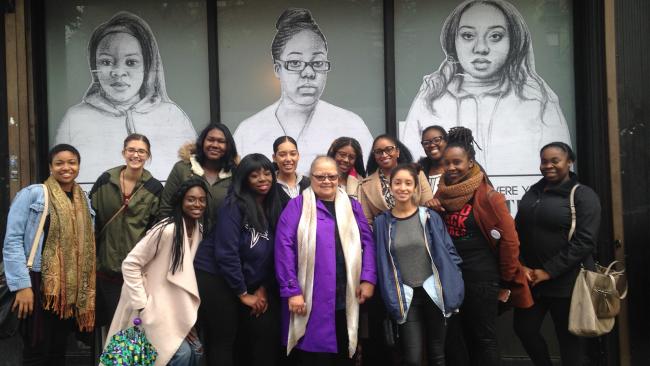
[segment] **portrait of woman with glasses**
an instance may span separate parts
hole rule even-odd
[[[327,40],[307,9],[292,8],[284,11],[276,23],[277,30],[271,46],[274,73],[280,82],[281,95],[279,100],[240,123],[234,135],[237,147],[242,156],[258,151],[271,158],[272,154],[271,147],[275,139],[284,135],[293,137],[301,148],[301,157],[298,167],[298,172],[306,172],[315,156],[327,151],[331,142],[340,135],[355,136],[359,141],[364,151],[368,151],[372,142],[372,136],[363,120],[354,113],[326,102],[320,99],[326,84],[328,73],[333,67],[328,58]]]

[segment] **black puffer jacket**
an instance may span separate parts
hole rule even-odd
[[[571,225],[570,200],[570,192],[573,186],[578,183],[577,176],[571,172],[569,181],[544,191],[546,182],[543,178],[529,189],[520,202],[516,218],[516,226],[520,240],[521,260],[524,265],[534,269],[542,268],[552,276],[550,280],[543,282],[533,288],[533,294],[554,297],[570,297],[577,274],[582,263],[587,268],[593,267],[593,253],[595,249],[599,230],[601,209],[599,198],[591,188],[581,185],[575,191],[574,200],[576,208],[576,228],[572,240],[567,240]]]

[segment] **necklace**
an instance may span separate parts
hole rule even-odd
[[[314,107],[310,112],[307,118],[296,139],[296,141],[300,141],[301,138],[307,126],[310,124],[316,108],[316,106],[314,106]],[[290,136],[283,125],[278,116],[278,111],[280,106],[279,102],[278,105],[275,110],[274,114],[276,121],[282,130],[284,136]]]

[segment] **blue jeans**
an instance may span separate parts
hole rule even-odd
[[[168,366],[198,366],[200,361],[201,355],[198,351],[196,345],[193,345],[188,342],[187,339],[184,339],[180,346],[168,364]]]

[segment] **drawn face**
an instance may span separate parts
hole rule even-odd
[[[96,75],[107,99],[116,104],[131,104],[136,102],[140,99],[139,92],[143,82],[144,74],[144,66],[143,57],[140,44],[135,37],[125,33],[111,33],[104,37],[99,43],[96,52]]]
[[[357,156],[355,151],[353,147],[349,145],[343,147],[336,151],[334,158],[337,164],[337,167],[339,174],[347,175],[354,166]]]
[[[271,187],[273,180],[272,174],[274,174],[269,170],[264,169],[260,169],[252,172],[248,175],[248,184],[250,189],[256,194],[261,196],[265,196],[269,191]]]
[[[69,151],[61,151],[54,156],[49,166],[51,175],[60,185],[64,191],[70,191],[75,180],[79,173],[79,160],[73,152]]]
[[[415,181],[413,177],[409,171],[402,169],[397,172],[392,178],[390,188],[392,193],[394,197],[397,202],[407,202],[411,200],[414,194],[415,190]]]
[[[443,135],[439,130],[435,129],[431,129],[425,133],[422,138],[422,144],[424,151],[428,158],[435,161],[439,161],[443,156],[444,151],[447,145]]]
[[[202,217],[207,205],[207,194],[202,188],[198,186],[194,186],[187,191],[184,196],[182,204],[182,209],[184,217],[189,219],[196,220]]]
[[[461,147],[454,146],[446,149],[444,153],[444,158],[443,163],[445,171],[445,175],[446,181],[450,184],[455,184],[461,182],[467,175],[469,171],[474,165],[474,161],[470,159],[467,152]]]
[[[546,181],[553,184],[561,183],[568,178],[570,169],[572,162],[568,157],[568,154],[558,147],[548,147],[542,151],[541,155],[540,170]]]
[[[381,138],[377,140],[373,146],[372,152],[375,160],[378,166],[383,170],[389,170],[394,168],[397,164],[398,159],[400,155],[400,152],[394,142],[389,139]]]
[[[311,186],[317,198],[327,201],[333,201],[336,197],[338,182],[338,172],[335,163],[328,160],[319,160],[314,166],[311,173]]]
[[[122,154],[125,160],[127,166],[132,169],[141,169],[150,156],[149,150],[145,142],[140,140],[132,140],[127,143],[125,148],[123,149]]]
[[[274,66],[275,75],[279,78],[281,86],[282,98],[299,105],[308,106],[315,104],[319,99],[324,90],[327,77],[327,72],[318,72],[314,70],[312,66],[307,66],[301,71],[290,71],[285,68],[285,62],[300,61],[306,62],[321,61],[327,61],[327,52],[324,41],[315,33],[309,30],[303,30],[292,37],[286,44],[281,55],[281,60],[276,60]]]
[[[466,75],[465,80],[483,80],[495,77],[501,70],[507,59],[510,46],[510,42],[505,15],[500,10],[491,5],[481,4],[472,6],[464,12],[460,19],[459,26],[455,42],[455,47],[459,61]]]
[[[218,129],[214,128],[209,131],[205,138],[203,142],[203,151],[208,160],[212,160],[215,161],[221,159],[225,154],[227,150],[227,144],[225,136],[223,132]]]
[[[286,141],[279,145],[276,153],[273,154],[273,158],[279,169],[282,173],[287,175],[294,174],[296,170],[299,159],[299,153],[296,147],[291,141]]]

